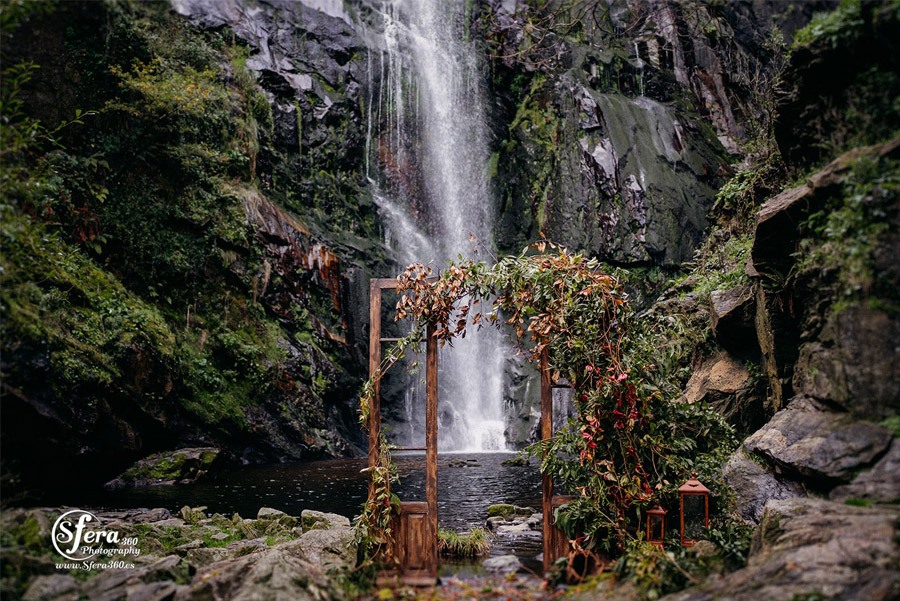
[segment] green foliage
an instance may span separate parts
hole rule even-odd
[[[2,304],[5,316],[2,327],[4,342],[11,351],[22,345],[43,344],[49,346],[51,371],[64,385],[73,387],[90,382],[108,384],[122,376],[121,370],[133,352],[145,352],[163,362],[173,354],[174,336],[159,312],[128,291],[109,273],[101,269],[79,249],[61,240],[58,235],[20,215],[14,215],[5,222],[2,234],[3,254],[0,263],[3,267]]]
[[[678,532],[668,532],[664,550],[640,540],[632,541],[613,569],[616,573],[632,580],[646,599],[656,599],[702,581],[711,574],[738,569],[746,563],[752,528],[735,519],[725,518],[712,523],[706,532],[705,543],[691,547],[681,547]]]
[[[809,270],[838,270],[837,309],[858,300],[875,296],[894,303],[900,300],[890,281],[882,281],[882,277],[874,267],[874,253],[884,235],[889,231],[890,213],[896,210],[897,197],[900,192],[900,162],[886,159],[875,161],[864,159],[854,164],[850,175],[844,183],[841,192],[833,196],[823,209],[810,215],[803,225],[804,236],[800,243],[794,272],[799,274]]]
[[[717,192],[713,210],[721,215],[726,213],[736,217],[735,222],[739,229],[747,232],[754,223],[753,214],[767,196],[780,187],[783,178],[784,167],[777,151],[766,152],[764,157],[751,162],[751,164],[735,173]],[[774,145],[773,141],[769,140],[769,144]]]
[[[513,153],[517,144],[523,143],[541,155],[532,157],[531,165],[537,165],[537,172],[530,175],[531,189],[529,195],[538,228],[543,228],[547,218],[546,205],[552,184],[552,175],[556,173],[559,159],[559,138],[560,120],[546,93],[547,79],[543,76],[537,76],[532,81],[529,91],[519,105],[515,117],[509,127],[510,138],[506,143],[506,154]]]
[[[895,437],[900,437],[900,415],[894,415],[889,417],[882,421],[881,425],[887,428],[892,431]]]
[[[439,528],[437,545],[439,555],[456,558],[472,558],[486,555],[490,549],[490,538],[488,532],[483,528],[476,527],[465,533],[458,533],[454,531]]]
[[[834,11],[816,13],[807,25],[795,33],[792,46],[793,49],[821,42],[835,48],[844,44],[858,35],[862,22],[860,0],[841,0],[839,5]]]
[[[692,289],[701,299],[707,299],[710,293],[717,290],[726,290],[750,281],[745,271],[746,263],[749,258],[753,240],[752,236],[748,234],[730,234],[723,232],[721,237],[710,235],[697,252],[689,278],[693,278]]]
[[[76,3],[13,3],[3,10],[4,55],[0,103],[0,192],[2,289],[0,293],[5,381],[25,395],[44,395],[79,409],[106,403],[134,404],[134,411],[174,411],[220,438],[243,437],[248,433],[247,410],[268,402],[298,429],[323,426],[322,399],[339,384],[333,370],[335,350],[312,322],[328,323],[335,309],[318,300],[317,283],[303,273],[288,283],[266,263],[244,208],[248,196],[257,193],[256,161],[262,136],[271,135],[274,120],[264,94],[244,65],[250,49],[230,42],[228,32],[199,30],[161,3],[113,2],[92,3],[90,10]],[[314,315],[299,301],[295,307],[265,307],[259,296],[264,285],[307,288],[309,304],[318,303]],[[42,68],[30,60],[39,54],[41,39],[59,40],[66,50]],[[312,365],[295,380],[288,367],[284,341],[293,338],[303,354],[296,363]],[[57,89],[60,106],[49,106],[40,89]],[[10,32],[22,25],[16,45],[8,43]],[[93,110],[71,106],[77,100]],[[34,378],[36,368],[47,377]]]

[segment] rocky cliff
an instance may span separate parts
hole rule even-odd
[[[355,344],[363,328],[355,286],[366,284],[366,271],[381,275],[387,271],[375,209],[362,189],[363,123],[359,106],[361,42],[344,19],[289,1],[260,16],[251,6],[210,3],[198,27],[164,4],[83,3],[11,9],[4,23],[4,70],[3,387],[3,466],[14,490],[37,491],[106,481],[137,458],[159,450],[204,445],[223,447],[233,461],[279,461],[349,453],[359,436],[355,427],[355,396],[366,365]]]

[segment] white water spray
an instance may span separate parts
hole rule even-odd
[[[385,233],[400,263],[423,262],[439,269],[458,256],[490,260],[494,209],[488,177],[489,140],[478,53],[464,40],[465,0],[397,0],[373,4],[373,42],[368,64],[369,74],[367,165],[374,198],[389,231]],[[507,352],[502,333],[488,327],[455,342],[453,348],[445,347],[439,358],[439,446],[444,451],[505,450],[502,382]],[[406,407],[409,423],[400,432],[410,432],[405,444],[419,446],[423,437],[424,399],[410,400],[407,394]]]

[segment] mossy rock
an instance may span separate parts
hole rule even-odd
[[[189,448],[155,454],[139,461],[117,478],[106,484],[107,488],[137,487],[161,484],[182,483],[191,483],[204,476],[218,457],[220,450],[213,447],[201,447],[199,448]]]
[[[510,504],[504,504],[495,504],[488,507],[488,516],[493,517],[530,516],[536,512],[531,508],[517,506]]]
[[[193,508],[189,506],[184,506],[180,512],[182,517],[187,524],[198,524],[203,520],[207,519],[205,512],[206,508],[205,506],[201,507]]]
[[[311,510],[304,510],[301,514],[301,523],[303,532],[314,530],[325,530],[335,528],[350,527],[350,522],[348,518],[337,514],[322,512]]]

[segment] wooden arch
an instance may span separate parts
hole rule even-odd
[[[424,448],[426,461],[425,501],[401,501],[399,514],[394,523],[395,557],[399,559],[401,581],[413,585],[432,585],[436,582],[438,560],[437,549],[438,517],[437,490],[437,419],[438,397],[437,348],[433,324],[428,324],[426,331],[426,444]],[[382,344],[399,340],[381,336],[381,316],[382,290],[397,289],[397,279],[373,278],[370,282],[370,314],[369,375],[375,380],[368,426],[369,437],[368,464],[371,469],[378,464],[381,421],[380,402],[380,379],[375,377],[381,364]],[[547,474],[542,474],[543,556],[544,571],[548,572],[557,559],[570,553],[568,539],[555,525],[554,512],[561,505],[570,501],[570,497],[554,495],[552,478]],[[541,414],[540,423],[541,439],[545,441],[551,439],[553,418],[552,389],[569,387],[553,383],[549,367],[549,351],[545,349],[540,360],[541,394]],[[415,446],[399,450],[424,450]],[[374,495],[374,484],[370,484],[369,495]]]

